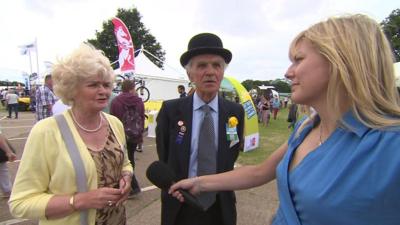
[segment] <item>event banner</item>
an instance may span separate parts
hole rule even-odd
[[[119,67],[122,74],[130,73],[134,73],[135,71],[134,54],[134,48],[131,36],[129,31],[123,21],[118,18],[114,18],[113,17],[112,22],[114,26],[114,33],[117,41],[119,53],[118,61],[119,63]]]
[[[256,149],[259,145],[259,141],[258,120],[256,110],[250,95],[240,82],[233,78],[225,75],[224,80],[228,81],[234,88],[235,91],[239,98],[240,104],[243,106],[245,114],[245,120],[244,137],[245,141],[244,146],[244,152]]]

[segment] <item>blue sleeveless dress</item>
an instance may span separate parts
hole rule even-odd
[[[295,134],[301,121],[289,139],[289,147],[287,152],[277,168],[277,181],[280,205],[272,224],[278,225],[400,225],[400,128],[396,127],[384,130],[371,129],[365,126],[354,117],[352,113],[348,112],[344,116],[344,121],[354,129],[337,128],[325,142],[307,155],[295,168],[289,171],[289,164],[297,148],[315,125],[311,124],[306,127],[297,138]]]

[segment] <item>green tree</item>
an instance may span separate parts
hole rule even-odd
[[[277,79],[272,82],[273,87],[274,85],[275,87],[278,92],[285,93],[290,93],[291,91],[290,85],[286,79]]]
[[[396,62],[400,61],[400,9],[396,9],[391,12],[391,13],[385,20],[381,22],[382,28],[384,32],[391,44],[395,58]]]
[[[141,48],[142,46],[153,55],[161,60],[158,60],[152,56],[145,52],[144,53],[149,59],[159,67],[163,69],[163,64],[165,60],[165,52],[162,48],[160,44],[150,32],[144,25],[141,21],[141,16],[139,12],[136,8],[129,9],[125,9],[119,8],[116,16],[124,22],[132,37],[132,39],[135,49]],[[114,27],[112,23],[112,19],[108,19],[110,20],[103,22],[103,31],[96,31],[96,39],[90,39],[87,41],[96,47],[96,48],[101,49],[110,60],[111,62],[118,61],[118,51],[117,42],[114,35]],[[119,67],[118,62],[112,65],[115,68]]]
[[[246,89],[248,91],[252,89],[256,89],[259,86],[266,85],[270,85],[270,82],[268,81],[252,80],[248,80],[250,79],[246,80],[241,83]]]
[[[253,80],[248,80],[250,79],[243,81],[241,84],[245,87],[247,91],[250,91],[252,89],[257,89],[258,86],[263,86],[261,85],[270,86],[274,86],[278,92],[289,93],[291,92],[290,85],[287,81],[286,79],[279,79],[267,81]]]
[[[245,87],[247,91],[251,90],[253,87],[253,80],[246,79],[248,80],[243,81],[241,84]]]

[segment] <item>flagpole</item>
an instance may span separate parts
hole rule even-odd
[[[36,56],[37,68],[37,72],[38,76],[40,76],[39,73],[40,75],[39,70],[39,64],[38,55],[38,51],[37,38],[35,38]]]
[[[31,53],[29,49],[28,51],[29,60],[30,66],[30,74],[32,74],[32,66]]]

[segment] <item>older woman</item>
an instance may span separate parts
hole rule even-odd
[[[54,90],[64,103],[73,107],[62,114],[77,146],[87,179],[86,184],[88,188],[88,192],[78,192],[75,170],[65,142],[54,117],[47,118],[39,122],[33,127],[26,144],[9,202],[11,213],[18,217],[39,219],[40,224],[114,224],[126,224],[125,209],[123,203],[127,198],[131,188],[132,168],[127,156],[125,148],[125,136],[123,126],[118,119],[101,111],[107,104],[111,92],[113,72],[108,59],[99,51],[88,45],[83,44],[68,57],[60,61],[53,69]],[[87,221],[80,222],[81,212],[88,212]]]
[[[400,116],[399,95],[396,90],[393,66],[393,56],[388,42],[378,23],[364,15],[352,15],[328,19],[316,24],[299,34],[292,43],[289,54],[292,63],[285,76],[292,81],[292,100],[296,103],[314,107],[315,113],[298,122],[291,137],[267,159],[259,165],[242,167],[231,172],[215,175],[194,178],[178,182],[171,187],[170,192],[183,202],[183,198],[177,189],[188,189],[192,192],[241,189],[257,186],[277,178],[280,205],[276,216],[273,221],[273,225],[352,225],[356,224],[371,225],[398,225],[400,220],[399,210],[400,206]]]

